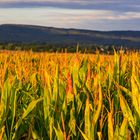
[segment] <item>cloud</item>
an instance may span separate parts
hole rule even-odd
[[[0,8],[20,8],[35,7],[33,8],[40,7],[53,7],[62,8],[77,9],[92,9],[92,6],[90,6],[94,3],[92,1],[88,0],[87,1],[81,0],[76,0],[73,2],[72,2],[69,0],[57,0],[59,1],[51,0],[27,0],[29,1],[25,0],[10,0],[12,1],[8,0],[3,0],[1,1],[0,2]]]
[[[0,23],[9,23],[30,24],[60,27],[75,28],[96,29],[105,30],[110,29],[108,30],[115,29],[136,29],[140,30],[140,0],[0,0]]]
[[[66,28],[79,28],[97,30],[110,30],[125,29],[123,30],[128,29],[125,27],[129,27],[129,29],[135,29],[140,30],[140,28],[138,22],[140,22],[140,13],[134,12],[124,12],[123,14],[120,12],[113,11],[107,10],[94,10],[88,9],[90,10],[76,9],[70,9],[50,8],[20,8],[22,9],[16,8],[11,9],[7,8],[9,9],[2,9],[0,12],[0,23],[7,23],[26,24],[41,25],[46,26],[50,26]],[[133,25],[130,24],[134,23],[133,24]]]
[[[104,0],[101,1],[97,0],[63,0],[29,0],[0,0],[0,8],[13,8],[17,7],[21,8],[30,7],[54,7],[61,8],[78,9],[87,9],[104,10],[121,11],[125,11],[129,12],[134,11],[140,12],[140,1],[138,0]]]

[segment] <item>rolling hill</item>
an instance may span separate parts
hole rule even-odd
[[[26,25],[6,24],[2,24],[4,25],[0,25],[0,43],[13,43],[36,44],[40,44],[44,43],[49,44],[61,44],[65,45],[69,44],[70,45],[79,43],[89,45],[89,44],[94,45],[94,44],[99,45],[104,45],[102,46],[108,45],[134,47],[140,47],[140,31],[94,31],[90,30],[72,29],[66,29],[60,28],[46,27],[40,26]]]

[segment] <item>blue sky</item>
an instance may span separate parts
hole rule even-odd
[[[16,24],[30,24],[37,25],[50,26],[68,28],[78,28],[82,29],[101,30],[140,30],[140,0],[0,0],[0,24],[5,24],[9,23]]]

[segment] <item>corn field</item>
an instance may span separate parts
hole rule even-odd
[[[130,139],[139,140],[140,138],[140,54],[137,52],[129,52],[124,55],[123,51],[118,52],[114,52],[114,55],[86,54],[74,53],[76,54],[60,53],[34,53],[30,51],[24,52],[1,51],[0,54],[0,140],[77,140],[132,140]]]

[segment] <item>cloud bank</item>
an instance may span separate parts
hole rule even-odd
[[[138,0],[104,0],[100,1],[94,0],[73,0],[75,1],[69,0],[16,0],[0,0],[0,24],[7,23],[26,24],[30,24],[48,26],[62,27],[71,28],[80,28],[96,30],[140,30],[140,1]]]
[[[101,0],[103,1],[95,0],[73,0],[75,1],[69,0],[35,0],[1,0],[0,3],[0,8],[15,8],[36,7],[54,7],[61,8],[78,9],[87,9],[106,10],[123,11],[139,11],[140,13],[140,1],[138,0]]]

